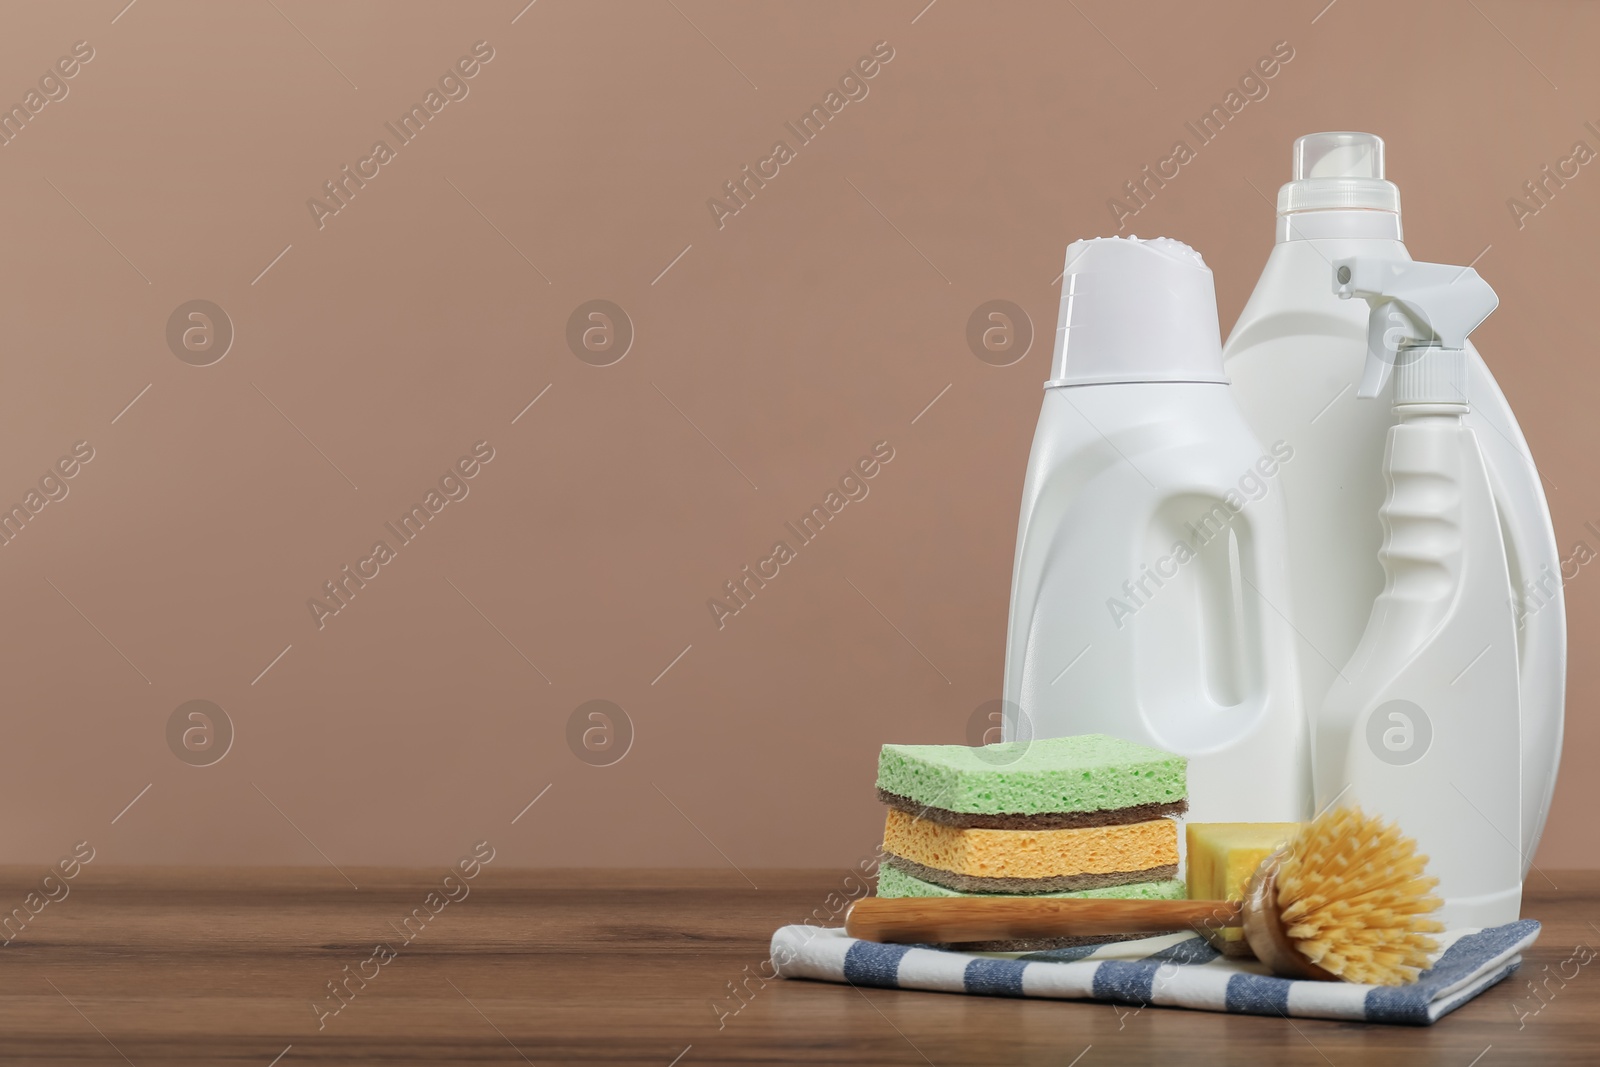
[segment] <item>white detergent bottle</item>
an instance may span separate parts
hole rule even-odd
[[[1367,357],[1368,308],[1359,300],[1341,300],[1329,287],[1331,263],[1349,256],[1411,259],[1402,238],[1399,190],[1384,178],[1384,142],[1371,134],[1341,132],[1306,135],[1294,142],[1292,178],[1278,192],[1276,241],[1262,274],[1224,347],[1225,364],[1235,397],[1260,440],[1290,442],[1296,457],[1280,474],[1287,510],[1294,622],[1305,708],[1316,710],[1366,628],[1374,601],[1386,582],[1377,555],[1382,532],[1376,516],[1387,491],[1382,472],[1386,435],[1394,420],[1389,403],[1360,401],[1353,395]],[[1465,346],[1466,378],[1473,409],[1462,420],[1475,431],[1499,514],[1516,615],[1521,721],[1523,873],[1532,860],[1552,794],[1561,747],[1566,667],[1566,627],[1558,550],[1541,480],[1516,419],[1484,361],[1468,341]]]
[[[1244,421],[1222,372],[1213,278],[1199,254],[1177,240],[1109,238],[1075,242],[1068,248],[1055,352],[1026,476],[1015,560],[1003,690],[1006,740],[1101,732],[1187,756],[1190,817],[1202,821],[1293,821],[1308,816],[1311,793],[1308,728],[1296,673],[1295,640],[1284,615],[1289,591],[1279,470],[1296,460],[1290,444],[1261,445]]]
[[[1353,805],[1395,821],[1429,858],[1428,873],[1438,877],[1444,922],[1452,928],[1496,926],[1519,918],[1521,887],[1521,770],[1516,632],[1501,525],[1477,435],[1463,420],[1470,407],[1465,338],[1498,304],[1493,290],[1471,269],[1380,256],[1336,260],[1329,272],[1332,291],[1370,303],[1368,358],[1358,397],[1376,399],[1393,362],[1395,425],[1389,430],[1382,472],[1388,491],[1381,509],[1382,542],[1377,557],[1386,581],[1351,659],[1334,679],[1315,726],[1314,743],[1317,805]]]

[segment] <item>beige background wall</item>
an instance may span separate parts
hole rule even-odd
[[[742,3],[684,0],[312,4],[101,0],[3,9],[0,101],[18,100],[80,40],[94,55],[0,152],[0,499],[18,502],[80,440],[94,454],[1,552],[5,772],[0,775],[0,859],[46,863],[87,838],[109,862],[442,864],[486,837],[510,864],[834,865],[869,853],[881,818],[870,784],[882,741],[963,741],[974,709],[998,696],[1015,521],[1067,241],[1115,231],[1105,203],[1281,41],[1294,57],[1128,228],[1192,242],[1215,268],[1224,327],[1236,316],[1272,243],[1272,198],[1298,133],[1367,128],[1386,136],[1416,255],[1477,264],[1503,300],[1477,339],[1518,411],[1545,476],[1562,549],[1596,538],[1594,296],[1600,175],[1587,166],[1519,229],[1506,201],[1600,125],[1599,9],[1578,3],[1275,3]],[[1584,567],[1567,589],[1573,651],[1566,756],[1540,866],[1592,866],[1600,730],[1592,714],[1600,580]],[[894,453],[858,500],[719,631],[706,604],[880,440]],[[770,147],[878,41],[894,58],[720,230],[706,201]],[[494,458],[320,630],[306,602],[372,547],[479,440]],[[494,52],[426,127],[319,228],[306,201],[357,161],[479,40]],[[968,315],[992,298],[1020,304],[1042,336],[1009,367],[980,363],[964,340]],[[568,749],[568,717],[593,698],[625,708],[636,736],[620,763],[590,767]],[[624,308],[636,333],[625,359],[593,367],[567,348],[568,317],[596,298]],[[188,766],[168,743],[168,720],[191,699],[223,707],[236,735],[220,763]],[[191,366],[168,347],[168,317],[201,298],[223,309],[236,335],[221,361]]]

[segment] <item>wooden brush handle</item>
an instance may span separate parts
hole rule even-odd
[[[846,916],[846,932],[852,937],[884,943],[939,943],[1046,939],[1051,938],[1214,929],[1241,925],[1241,902],[1206,900],[1149,900],[1027,897],[891,898],[870,897],[856,901]]]

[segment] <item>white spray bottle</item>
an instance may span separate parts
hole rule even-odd
[[[1522,859],[1520,703],[1516,630],[1505,546],[1487,468],[1477,437],[1463,419],[1469,411],[1466,336],[1498,305],[1494,292],[1471,268],[1359,255],[1332,263],[1333,289],[1340,298],[1362,298],[1370,305],[1367,364],[1357,396],[1378,398],[1393,367],[1395,425],[1389,430],[1383,468],[1388,493],[1380,512],[1384,537],[1378,555],[1386,580],[1355,653],[1335,678],[1315,726],[1314,763],[1318,805],[1354,805],[1396,821],[1426,855],[1445,903],[1441,918],[1451,927],[1491,927],[1519,917]]]
[[[1294,821],[1308,817],[1310,800],[1309,732],[1298,681],[1294,634],[1285,616],[1289,593],[1280,470],[1295,457],[1293,440],[1262,445],[1246,424],[1222,372],[1213,278],[1199,254],[1178,241],[1107,238],[1072,243],[1067,252],[1056,348],[1028,467],[1018,534],[1005,670],[1005,740],[1102,732],[1188,757],[1190,818],[1200,821]]]

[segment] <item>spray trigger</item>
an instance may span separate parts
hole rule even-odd
[[[1490,286],[1470,267],[1363,256],[1335,261],[1332,291],[1342,299],[1361,298],[1369,304],[1367,358],[1357,396],[1375,399],[1387,385],[1394,366],[1406,366],[1426,357],[1427,352],[1458,353],[1464,348],[1467,336],[1495,309],[1499,300]]]

